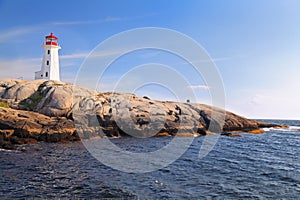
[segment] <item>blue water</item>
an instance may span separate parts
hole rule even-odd
[[[269,129],[265,134],[257,135],[245,134],[241,137],[220,137],[214,149],[203,159],[198,158],[199,149],[204,137],[195,138],[193,143],[183,156],[167,167],[153,172],[138,174],[130,174],[115,170],[102,164],[91,155],[80,142],[66,143],[40,143],[21,146],[26,152],[1,150],[0,155],[0,199],[64,198],[71,199],[116,199],[234,199],[300,199],[300,133],[297,129],[300,125],[300,121],[269,121],[269,122],[292,125],[294,129],[282,130]],[[154,147],[159,148],[169,142],[171,138],[149,138],[145,139],[129,138],[120,138],[112,140],[122,148],[146,152]]]

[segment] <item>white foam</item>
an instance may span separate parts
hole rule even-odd
[[[300,131],[300,126],[289,126],[289,130],[290,129],[293,131]]]
[[[4,152],[19,152],[16,150],[2,149],[0,147],[0,153],[1,151]]]
[[[290,126],[286,128],[278,128],[274,127],[268,128],[262,128],[262,130],[266,131],[264,132],[273,131],[288,132],[293,132],[297,131],[295,132],[300,132],[300,126]]]

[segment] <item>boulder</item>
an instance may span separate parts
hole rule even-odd
[[[50,117],[45,115],[33,112],[13,109],[9,108],[0,108],[0,133],[2,140],[7,142],[5,143],[20,144],[29,143],[33,143],[37,141],[45,141],[50,142],[54,141],[56,142],[67,139],[68,140],[78,140],[79,138],[76,132],[73,121],[63,117],[58,118],[54,117]]]
[[[9,79],[0,79],[0,84],[1,90],[0,90],[2,94],[1,97],[5,99],[10,99],[16,101],[20,101],[25,99],[29,97],[37,90],[39,86],[43,81],[43,80],[28,81]]]

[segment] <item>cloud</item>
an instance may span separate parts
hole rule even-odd
[[[82,53],[78,53],[70,54],[60,55],[60,59],[79,59],[84,58],[89,55],[89,52],[80,52]]]
[[[300,107],[298,106],[300,101],[300,92],[297,93],[297,90],[294,88],[300,88],[300,83],[293,85],[296,87],[290,88],[286,87],[286,85],[292,85],[293,81],[298,81],[298,78],[294,77],[289,78],[293,80],[290,80],[286,83],[284,83],[280,86],[276,86],[276,88],[262,89],[246,89],[238,91],[235,91],[235,94],[227,94],[227,103],[226,107],[234,112],[249,118],[260,119],[296,119],[300,120]]]
[[[201,89],[205,90],[209,90],[209,87],[205,85],[191,85],[186,88],[194,90],[198,89],[200,89],[203,90]]]
[[[182,64],[187,65],[194,64],[205,63],[216,62],[228,60],[232,59],[232,57],[221,57],[217,58],[205,59],[196,60],[192,60],[188,62],[184,61],[186,62],[182,62],[176,64]]]
[[[224,61],[232,59],[232,57],[220,57],[218,58],[212,58],[207,60],[203,60],[193,61],[193,63],[200,63],[215,62]]]
[[[159,55],[161,53],[158,51],[154,51],[156,52],[147,52],[140,55],[141,58],[146,59],[153,58]]]
[[[194,64],[216,62],[214,63],[219,62],[226,61],[235,59],[239,59],[243,58],[243,59],[249,56],[248,54],[238,54],[236,55],[220,57],[214,57],[216,58],[210,57],[207,59],[192,60],[189,62],[181,62],[176,64],[183,64],[187,65]]]
[[[114,17],[107,17],[107,18],[95,20],[89,20],[65,21],[49,22],[47,23],[39,24],[28,26],[16,27],[6,30],[1,31],[0,34],[0,43],[11,41],[17,37],[22,35],[31,33],[36,30],[45,28],[46,27],[60,25],[75,25],[86,24],[105,23],[110,22],[123,20],[122,18]]]
[[[33,79],[34,77],[34,72],[38,70],[40,70],[39,69],[41,62],[41,58],[39,59],[32,58],[28,59],[24,59],[6,60],[0,60],[0,78],[14,78],[29,79]]]
[[[112,17],[108,16],[108,17],[102,19],[90,20],[84,20],[64,21],[49,22],[45,23],[32,25],[28,26],[16,27],[6,30],[1,31],[0,34],[0,43],[16,41],[20,41],[15,39],[17,38],[16,37],[26,34],[32,33],[34,31],[47,28],[48,30],[49,26],[52,26],[76,25],[91,24],[106,23],[118,21],[130,20],[134,20],[142,18],[149,17],[156,15],[157,14],[148,14],[150,15],[137,16],[129,18],[127,17],[121,17],[123,18],[117,17]]]
[[[113,50],[99,51],[88,51],[77,53],[70,54],[60,55],[60,59],[64,60],[67,59],[83,59],[88,57],[89,58],[99,58],[108,57],[119,54],[124,53],[125,50],[119,49],[111,49]]]
[[[108,17],[104,19],[92,20],[84,20],[68,21],[60,21],[49,23],[52,25],[74,25],[89,24],[104,23],[116,21],[121,21],[122,19],[123,18],[113,17]]]
[[[40,70],[41,65],[42,61],[42,55],[41,57],[31,58],[27,58],[7,59],[0,59],[0,78],[14,78],[29,79],[33,79],[34,77],[34,72]],[[76,62],[72,62],[72,58],[81,57],[78,55],[73,56],[71,55],[65,55],[66,58],[61,59],[60,66],[63,67],[73,66],[76,65]]]
[[[8,30],[7,30],[0,32],[0,43],[7,42],[7,40],[9,40],[19,36],[22,35],[30,33],[38,28],[39,27],[29,26],[25,26],[23,27],[19,27]]]
[[[39,70],[40,70],[42,61],[42,57],[38,58],[34,58],[22,59],[21,58],[15,59],[5,59],[7,60],[0,59],[0,78],[18,78],[27,80],[31,80],[34,79],[34,73]],[[65,74],[67,72],[65,72],[68,68],[79,66],[81,61],[77,62],[71,59],[63,59],[65,60],[60,60],[60,65],[61,71],[63,70]],[[78,68],[73,68],[75,69],[73,73],[72,78],[76,73],[76,69]],[[60,74],[63,76],[64,78],[64,74]]]
[[[118,21],[133,20],[147,17],[151,17],[156,15],[158,14],[153,13],[151,14],[145,15],[132,17],[128,18],[130,17],[110,17],[110,16],[103,19],[89,20],[83,20],[65,21],[61,21],[51,22],[50,25],[60,26],[61,25],[77,25],[92,24],[105,23]]]
[[[42,59],[42,55],[41,57],[29,58],[4,59],[0,59],[0,78],[14,78],[33,79],[34,77],[34,72],[40,70]],[[60,55],[60,67],[62,68],[67,67],[80,66],[81,62],[85,58],[90,55],[90,56],[89,58],[103,58],[112,56],[118,54],[123,51],[117,49],[115,50],[100,51],[93,53],[91,56],[90,53],[90,51],[88,51],[77,53],[72,54]],[[74,74],[76,73],[75,71]]]

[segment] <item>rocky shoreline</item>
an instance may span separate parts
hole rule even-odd
[[[126,136],[143,137],[158,136],[198,136],[210,134],[209,127],[212,122],[218,125],[218,122],[212,118],[212,108],[216,111],[217,118],[225,114],[225,120],[220,132],[222,135],[233,136],[240,136],[233,132],[263,133],[259,129],[265,127],[272,127],[278,125],[259,122],[242,117],[233,113],[201,104],[184,103],[152,100],[146,97],[142,98],[138,97],[133,94],[115,93],[110,92],[102,93],[75,86],[71,84],[57,81],[46,81],[40,80],[28,81],[12,79],[0,79],[0,148],[12,149],[15,144],[35,143],[39,141],[52,142],[79,141],[82,138],[88,138],[96,136],[105,137],[115,137]]]

